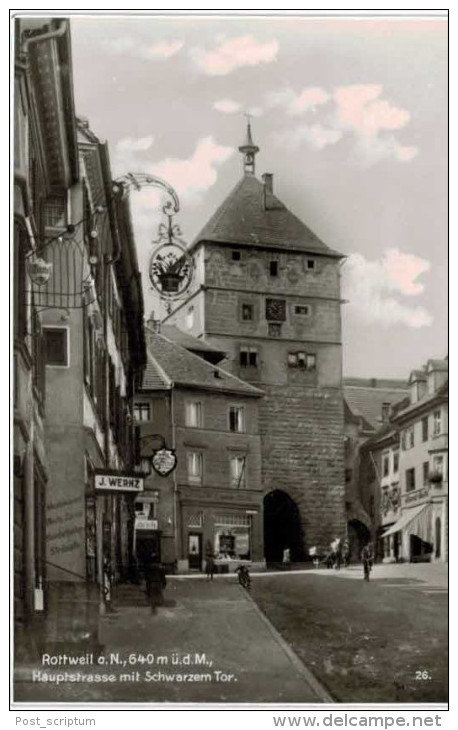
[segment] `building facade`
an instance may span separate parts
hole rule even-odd
[[[203,568],[205,557],[209,552],[216,556],[218,564],[233,568],[245,560],[255,565],[264,565],[263,534],[263,511],[261,477],[261,456],[258,412],[262,391],[215,365],[225,354],[191,337],[186,337],[173,327],[166,327],[167,335],[147,330],[148,362],[141,389],[136,394],[134,410],[138,436],[140,462],[162,446],[174,450],[177,458],[177,468],[167,477],[153,471],[146,481],[145,492],[137,497],[136,541],[153,536],[143,531],[153,526],[158,532],[161,561],[167,565],[175,564],[180,572]],[[147,512],[155,525],[144,523],[144,517]]]
[[[394,415],[392,420],[399,432],[400,445],[399,481],[401,500],[401,518],[383,534],[385,540],[395,533],[399,535],[401,554],[402,559],[412,561],[425,559],[444,562],[448,560],[448,360],[438,360],[430,359],[422,371],[413,371],[410,377],[410,404]]]
[[[95,585],[102,592],[107,573],[114,580],[125,577],[131,557],[133,526],[133,497],[126,494],[98,494],[94,487],[94,475],[99,469],[120,473],[134,473],[134,437],[132,417],[132,401],[135,387],[140,380],[146,354],[143,330],[143,302],[128,199],[114,195],[107,147],[93,134],[85,120],[77,120],[80,175],[48,233],[47,257],[53,267],[53,274],[42,297],[45,346],[47,410],[45,424],[45,444],[49,467],[46,513],[47,580],[55,596],[61,595],[67,583],[79,584],[82,597]],[[77,595],[77,587],[71,585],[72,595]]]
[[[239,148],[243,158],[243,177],[205,226],[191,247],[196,262],[197,284],[191,296],[177,307],[165,321],[209,342],[228,354],[224,367],[237,376],[261,388],[266,393],[260,404],[260,424],[265,525],[265,555],[269,562],[281,560],[284,548],[290,547],[293,560],[302,559],[310,546],[327,547],[335,536],[344,535],[346,530],[345,509],[341,332],[340,265],[343,257],[320,241],[273,193],[273,175],[265,174],[261,183],[255,176],[255,158],[258,148],[253,143],[249,125],[246,142]]]
[[[358,474],[360,490],[373,505],[372,538],[377,546],[377,557],[385,562],[404,561],[448,561],[448,360],[429,360],[424,369],[412,371],[409,380],[409,396],[393,406],[386,423],[361,446],[360,470]]]
[[[40,622],[49,640],[87,632],[87,605],[92,602],[97,612],[105,594],[105,575],[121,579],[131,560],[134,518],[133,496],[96,493],[93,476],[98,468],[121,473],[134,472],[133,394],[146,360],[143,323],[143,299],[127,195],[120,186],[113,187],[107,146],[99,141],[84,120],[76,120],[73,99],[70,27],[68,20],[34,18],[16,20],[15,55],[14,258],[14,530],[15,619],[22,624],[40,614],[54,619]]]
[[[400,403],[406,405],[409,394],[408,383],[404,380],[348,377],[344,379],[345,413],[345,450],[346,508],[348,523],[348,532],[353,559],[359,559],[362,548],[369,540],[377,541],[381,525],[388,524],[383,520],[389,520],[396,505],[396,495],[399,489],[398,478],[399,472],[398,461],[393,453],[390,453],[388,471],[385,459],[382,470],[381,455],[373,445],[379,437],[385,439],[389,422],[394,411],[398,408]],[[382,475],[384,488],[389,486],[389,496],[393,501],[381,500],[381,493],[377,483],[377,474]],[[371,444],[370,452],[364,447]],[[389,427],[390,434],[393,427]],[[385,512],[387,505],[389,510]]]
[[[14,230],[13,247],[14,269],[14,503],[14,584],[15,618],[18,623],[24,622],[43,608],[46,577],[45,557],[46,551],[46,505],[49,476],[49,464],[45,447],[45,420],[47,411],[44,356],[45,337],[43,329],[44,313],[40,298],[40,288],[47,274],[47,267],[42,260],[42,251],[56,196],[66,196],[78,179],[78,159],[74,119],[70,33],[68,21],[42,18],[20,18],[15,22],[14,146]]]

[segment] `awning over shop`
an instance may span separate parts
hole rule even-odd
[[[408,528],[408,532],[417,536],[421,539],[427,542],[431,542],[431,525],[430,518],[431,506],[428,502],[427,504],[422,504],[404,511],[400,519],[386,531],[382,536],[385,537]]]

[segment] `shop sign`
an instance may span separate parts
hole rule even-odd
[[[177,457],[174,450],[165,448],[160,449],[155,451],[151,459],[151,462],[154,469],[160,476],[166,477],[176,468],[177,462]]]
[[[135,523],[135,529],[142,530],[158,530],[158,520],[151,520],[140,517],[141,518],[136,518]]]
[[[144,482],[143,478],[129,473],[117,471],[96,470],[94,477],[94,484],[96,492],[129,493],[136,493],[143,492],[144,486]]]

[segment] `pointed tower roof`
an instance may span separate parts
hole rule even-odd
[[[205,241],[230,245],[243,244],[261,248],[304,252],[344,259],[344,256],[326,245],[296,216],[274,195],[271,186],[271,180],[264,184],[253,175],[249,174],[241,179],[209,220],[191,245],[191,249]]]
[[[243,155],[243,165],[245,174],[254,174],[255,170],[255,156],[259,151],[259,147],[253,143],[251,131],[251,124],[248,116],[246,136],[245,142],[237,148]]]

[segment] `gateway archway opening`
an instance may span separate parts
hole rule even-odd
[[[274,490],[266,495],[264,499],[264,540],[265,558],[267,563],[282,563],[283,552],[287,547],[290,551],[292,563],[303,560],[303,534],[298,507],[292,498],[286,493],[280,490]]]

